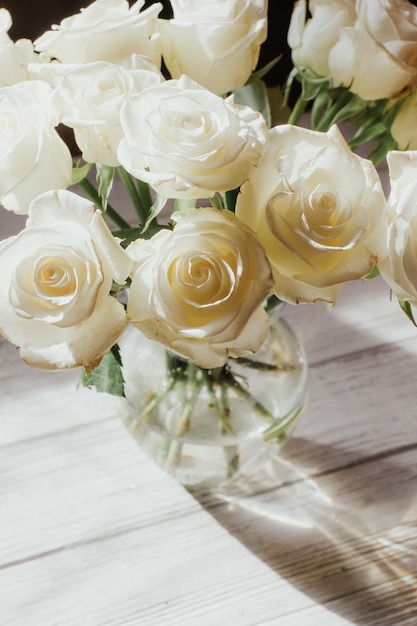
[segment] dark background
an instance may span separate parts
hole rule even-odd
[[[13,25],[9,33],[10,37],[14,40],[24,37],[34,40],[53,24],[59,23],[63,18],[78,12],[80,8],[90,5],[89,0],[30,0],[0,0],[0,6],[7,8],[12,15]],[[270,0],[268,12],[269,35],[267,40],[261,48],[260,67],[279,55],[283,55],[280,61],[264,80],[270,85],[283,84],[291,68],[290,52],[286,42],[286,37],[294,0]],[[165,0],[161,0],[164,7],[161,17],[171,17],[170,3]],[[155,3],[151,0],[145,2],[145,7]]]

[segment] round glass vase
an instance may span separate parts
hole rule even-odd
[[[281,316],[284,307],[280,305],[270,312],[270,333],[260,351],[254,356],[236,359],[230,358],[223,367],[207,370],[172,353],[159,344],[146,338],[134,328],[130,328],[120,342],[126,396],[121,403],[121,415],[131,434],[157,463],[188,488],[220,488],[243,482],[250,482],[276,454],[292,433],[305,403],[307,390],[307,363],[303,347],[289,325]]]

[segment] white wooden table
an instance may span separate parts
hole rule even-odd
[[[310,362],[310,394],[308,406],[291,441],[277,462],[275,484],[263,494],[245,498],[201,498],[200,502],[146,458],[119,421],[108,398],[85,389],[76,390],[77,373],[42,373],[24,366],[14,348],[0,339],[0,626],[336,626],[350,624],[372,626],[416,626],[417,617],[417,331],[389,297],[388,289],[378,281],[348,285],[332,313],[319,305],[288,308],[286,315],[304,342]],[[11,224],[0,215],[0,232],[5,236]]]

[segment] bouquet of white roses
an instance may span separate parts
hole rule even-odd
[[[118,343],[127,327],[156,341],[204,372],[198,380],[209,388],[224,425],[229,409],[212,391],[228,358],[249,357],[261,348],[269,331],[268,308],[277,299],[293,304],[321,302],[333,307],[344,283],[375,274],[377,266],[402,302],[417,302],[413,240],[415,231],[417,154],[393,152],[388,159],[396,180],[388,206],[374,164],[352,152],[335,124],[323,133],[287,124],[270,127],[270,109],[262,71],[253,73],[267,30],[267,0],[172,0],[174,19],[159,19],[159,2],[144,11],[142,0],[131,6],[124,0],[97,0],[79,13],[67,18],[33,42],[14,42],[6,35],[12,21],[7,10],[0,10],[0,59],[7,72],[0,74],[0,201],[5,209],[29,216],[22,232],[0,243],[0,334],[19,347],[22,358],[31,366],[51,370],[83,366],[87,374],[86,382],[123,396]],[[302,55],[322,9],[320,2],[310,3],[317,11],[303,31],[305,2],[298,3],[290,34],[297,64],[304,64]],[[109,202],[115,176],[122,178],[137,214],[136,222],[129,221]],[[347,28],[357,18],[352,1],[333,2],[334,20]],[[400,61],[401,79],[387,92],[368,95],[391,99],[408,86],[416,72]],[[71,128],[83,160],[76,163],[56,128]],[[322,49],[333,44],[325,38],[311,38],[321,47],[315,72],[328,76],[328,58]],[[186,367],[170,361],[171,380],[184,381]],[[229,383],[244,392],[243,386],[223,369]],[[67,189],[74,182],[85,192],[83,196]],[[154,396],[145,410],[147,415],[156,402]],[[108,376],[93,377],[105,368]]]

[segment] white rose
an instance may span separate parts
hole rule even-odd
[[[275,282],[275,292],[278,297],[292,303],[323,301],[333,306],[344,282],[361,278],[368,274],[378,260],[385,235],[383,215],[385,200],[379,177],[372,163],[352,153],[335,125],[325,134],[289,125],[282,125],[271,130],[269,142],[260,162],[242,188],[237,200],[236,215],[253,230],[264,248],[272,266]]]
[[[358,17],[358,24],[366,28],[375,39],[389,49],[394,54],[406,62],[410,57],[411,52],[414,60],[416,54],[415,47],[417,43],[417,9],[412,3],[407,0],[357,0],[356,2]],[[414,44],[410,49],[409,44]]]
[[[140,69],[140,58],[129,58],[135,68],[130,70],[126,67],[105,62],[86,63],[68,68],[57,85],[54,100],[54,104],[61,114],[63,123],[74,129],[75,139],[85,161],[117,167],[119,162],[116,156],[118,145],[123,135],[120,119],[120,110],[125,99],[133,93],[138,93],[147,87],[160,84],[164,79],[157,68],[150,69]],[[145,60],[143,66],[148,68],[150,63]]]
[[[88,369],[97,365],[102,355],[111,348],[125,327],[126,319],[124,307],[109,294],[113,279],[122,285],[130,272],[131,261],[107,227],[101,215],[90,202],[66,190],[42,194],[31,204],[26,228],[17,235],[0,243],[0,332],[11,342],[20,347],[21,356],[31,366],[46,369],[60,369],[83,365]]]
[[[28,63],[35,60],[35,55],[32,43],[26,39],[22,39],[14,43],[7,34],[12,25],[12,19],[9,11],[4,8],[0,8],[0,65],[1,69],[0,76],[0,86],[8,86],[28,79],[29,75],[27,67]]]
[[[215,193],[237,188],[247,176],[251,167],[257,163],[266,141],[267,129],[262,116],[249,107],[235,104],[232,97],[224,100],[183,76],[180,80],[169,80],[157,87],[148,89],[126,100],[121,110],[121,121],[125,136],[119,144],[118,157],[121,164],[135,177],[149,183],[161,196],[177,198],[193,198],[212,197]]]
[[[417,228],[417,151],[404,152],[393,151],[388,153],[387,157],[391,186],[387,209],[388,224],[387,239],[387,256],[378,265],[381,274],[395,295],[401,300],[408,301],[417,306],[417,257],[416,250]]]
[[[310,68],[319,75],[325,77],[330,76],[329,59],[329,52],[337,41],[341,28],[354,24],[356,16],[354,0],[311,0],[308,4],[311,17],[307,18],[307,0],[299,0],[294,7],[288,32],[288,43],[291,49],[293,64],[298,67]]]
[[[392,124],[390,131],[393,137],[397,143],[400,150],[417,150],[417,126],[416,122],[417,118],[417,90],[414,90],[406,99],[401,106]]]
[[[272,284],[270,268],[262,248],[253,235],[231,212],[200,208],[190,210],[177,224],[174,231],[161,231],[149,241],[137,240],[128,249],[136,261],[137,270],[132,279],[127,308],[128,317],[131,323],[146,335],[205,368],[222,366],[228,356],[237,357],[258,351],[266,337],[269,325],[267,316],[261,304],[270,292]]]
[[[0,88],[0,202],[6,209],[21,214],[26,214],[30,203],[37,195],[51,189],[65,188],[71,184],[72,170],[72,158],[69,149],[54,129],[57,121],[53,116],[51,105],[52,91],[51,87],[43,81],[27,81],[8,87]]]
[[[160,66],[160,51],[159,36],[157,32],[157,17],[162,8],[161,3],[156,3],[140,13],[140,9],[144,6],[144,0],[139,0],[130,7],[127,0],[97,0],[79,13],[68,17],[61,21],[60,25],[53,25],[51,30],[47,31],[35,41],[35,50],[46,52],[64,63],[90,62],[99,60],[112,61],[118,60],[131,54],[140,54],[150,57],[156,66]]]
[[[417,8],[406,0],[357,0],[356,7],[358,16],[354,27],[342,30],[339,40],[330,52],[329,65],[333,78],[364,99],[369,100],[394,97],[409,85],[417,83]]]
[[[217,0],[210,2],[203,0],[172,0],[174,20],[159,20],[164,61],[172,77],[177,78],[185,74],[211,91],[217,94],[224,94],[245,84],[258,62],[260,47],[267,35],[267,0]]]
[[[416,71],[393,56],[379,43],[375,41],[366,29],[355,26],[355,27],[343,29],[337,43],[329,53],[329,65],[332,76],[335,81],[345,86],[365,100],[374,100],[393,97],[397,95],[408,85],[415,80]]]

